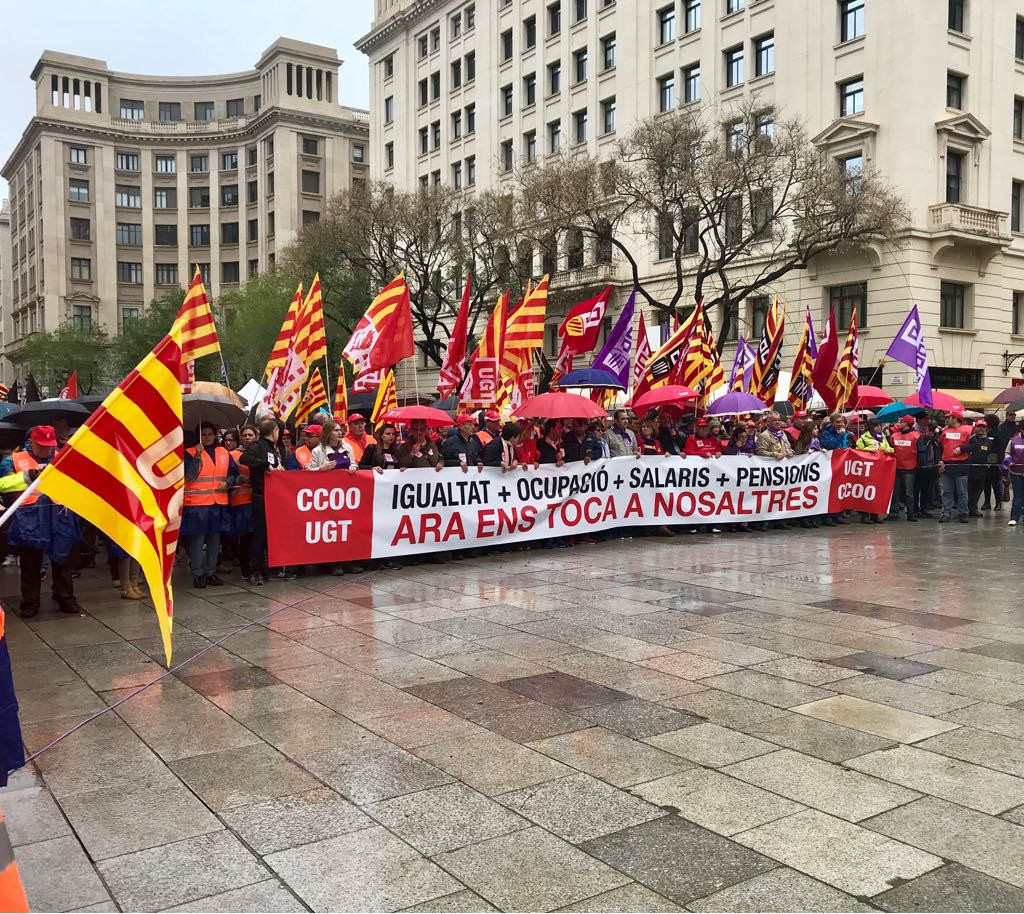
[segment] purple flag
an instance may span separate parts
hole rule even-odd
[[[749,388],[755,360],[753,350],[744,337],[740,336],[737,342],[737,346],[729,381],[727,387],[730,392],[746,392]]]
[[[886,351],[885,355],[914,368],[921,405],[927,408],[933,408],[933,398],[927,362],[927,357],[922,325],[917,306],[914,305],[896,336]]]
[[[808,337],[807,348],[812,362],[817,359],[818,351],[818,343],[809,306],[806,313],[806,320],[808,331]]]
[[[634,287],[623,309],[591,367],[607,371],[614,374],[625,390],[629,385],[630,363],[633,345],[633,327],[635,312],[636,287]]]

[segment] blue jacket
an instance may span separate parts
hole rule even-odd
[[[849,430],[839,433],[830,425],[822,430],[820,434],[820,443],[823,449],[830,450],[842,448],[847,448],[852,446],[851,436]]]
[[[75,543],[82,539],[78,517],[69,508],[56,504],[47,496],[41,494],[33,504],[23,505],[17,509],[7,526],[7,541],[10,546],[43,550],[53,561],[65,563]],[[52,458],[36,460],[42,466],[51,462]]]

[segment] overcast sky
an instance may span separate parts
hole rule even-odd
[[[366,108],[368,103],[368,59],[351,45],[371,28],[372,0],[282,0],[172,0],[166,3],[149,0],[96,0],[84,4],[79,0],[48,0],[42,3],[23,0],[8,7],[0,69],[0,165],[8,159],[34,112],[34,87],[29,76],[42,50],[49,49],[102,59],[115,71],[159,75],[207,75],[252,69],[263,50],[280,35],[336,48],[343,62],[340,71],[338,96],[341,103]],[[0,181],[0,197],[7,197],[6,182]]]

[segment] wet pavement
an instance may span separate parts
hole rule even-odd
[[[906,523],[721,536],[639,537],[574,548],[505,553],[346,578],[314,576],[248,590],[234,585],[195,591],[183,575],[177,589],[175,662],[204,652],[180,671],[76,732],[15,777],[0,798],[33,910],[371,911],[1024,911],[1024,536],[993,514],[968,526]],[[49,610],[28,624],[8,613],[8,633],[26,742],[30,752],[160,675],[162,652],[152,609],[120,600],[101,568],[76,582],[87,616],[67,618]],[[3,568],[0,587],[6,606],[16,606],[17,568]],[[250,620],[264,620],[211,647]]]

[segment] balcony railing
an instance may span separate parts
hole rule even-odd
[[[929,223],[931,231],[952,231],[998,239],[1007,237],[1005,226],[1006,213],[982,208],[961,203],[943,203],[929,207]]]
[[[617,271],[615,261],[590,265],[575,269],[560,271],[551,275],[550,282],[552,286],[572,286],[593,284],[601,282],[611,282],[615,280]]]
[[[244,116],[216,120],[200,121],[154,121],[119,118],[112,118],[111,123],[114,128],[135,133],[147,133],[159,135],[178,134],[200,134],[236,131],[244,128],[251,118]]]

